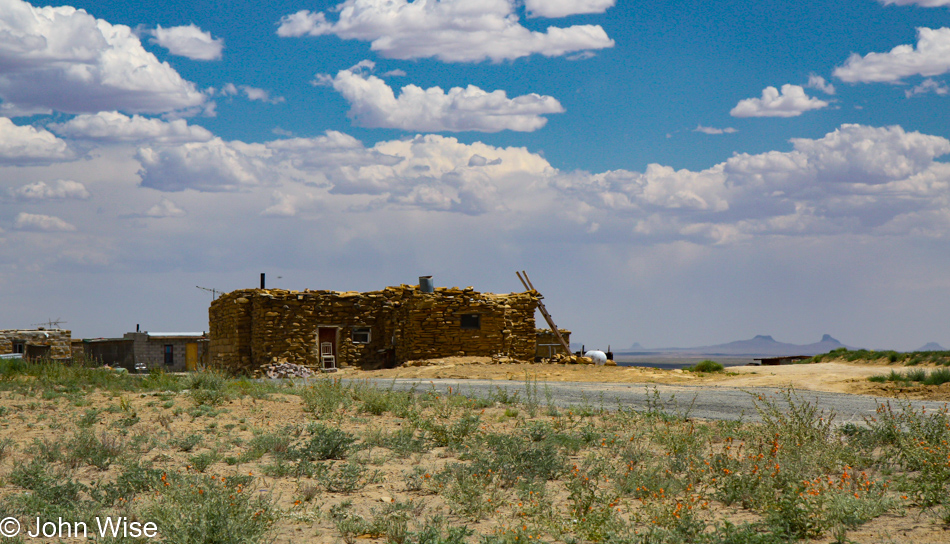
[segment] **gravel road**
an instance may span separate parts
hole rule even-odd
[[[675,386],[655,384],[630,384],[575,382],[540,382],[527,384],[523,381],[510,381],[439,379],[428,380],[406,379],[385,380],[381,379],[368,380],[380,387],[407,390],[414,388],[418,391],[435,390],[446,393],[451,386],[453,392],[480,397],[498,395],[502,389],[510,396],[517,395],[520,402],[533,396],[543,405],[550,403],[562,407],[587,405],[594,408],[615,409],[619,406],[640,411],[659,408],[672,413],[685,413],[690,417],[713,420],[732,420],[759,421],[759,416],[754,404],[758,397],[775,400],[778,407],[788,408],[782,389],[759,387],[741,389],[715,386]],[[809,391],[797,391],[793,394],[801,400],[813,403],[826,412],[834,412],[837,424],[862,423],[865,416],[874,414],[878,405],[888,402],[896,408],[899,401],[881,397]],[[937,410],[947,406],[946,402],[906,400],[918,409]]]

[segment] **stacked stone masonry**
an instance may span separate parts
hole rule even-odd
[[[318,369],[324,367],[320,344],[332,344],[333,363],[338,367],[354,366],[371,369],[395,366],[407,361],[452,356],[503,356],[525,361],[534,360],[537,341],[534,316],[539,295],[536,291],[508,294],[478,293],[472,288],[436,288],[433,293],[424,293],[416,286],[402,285],[372,292],[298,291],[250,289],[231,292],[215,300],[209,310],[210,362],[211,367],[250,374],[267,364],[288,362]]]
[[[48,358],[56,360],[66,360],[71,358],[71,331],[58,329],[38,330],[0,330],[0,354],[23,353],[25,357],[36,358]]]
[[[572,355],[568,352],[567,353],[551,329],[543,328],[545,329],[537,329],[536,334],[536,347],[535,360],[548,359],[558,354],[566,356]],[[571,331],[558,328],[558,331],[565,342],[569,344]]]

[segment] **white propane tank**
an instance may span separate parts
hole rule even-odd
[[[595,365],[601,366],[605,364],[607,360],[606,354],[602,351],[596,350],[590,350],[585,353],[584,356],[592,359]]]

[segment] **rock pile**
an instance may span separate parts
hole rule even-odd
[[[274,362],[262,366],[254,373],[260,377],[265,377],[273,379],[298,378],[309,378],[317,375],[317,373],[305,366],[287,362]]]

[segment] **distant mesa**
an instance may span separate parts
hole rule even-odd
[[[921,347],[913,351],[946,351],[946,349],[936,342],[929,342]]]
[[[853,348],[846,346],[828,334],[824,334],[819,342],[801,345],[786,343],[777,341],[770,335],[757,335],[751,339],[731,342],[723,344],[685,348],[663,348],[646,350],[638,342],[622,353],[645,353],[661,355],[711,356],[772,357],[800,355],[815,355],[822,354],[841,347]]]

